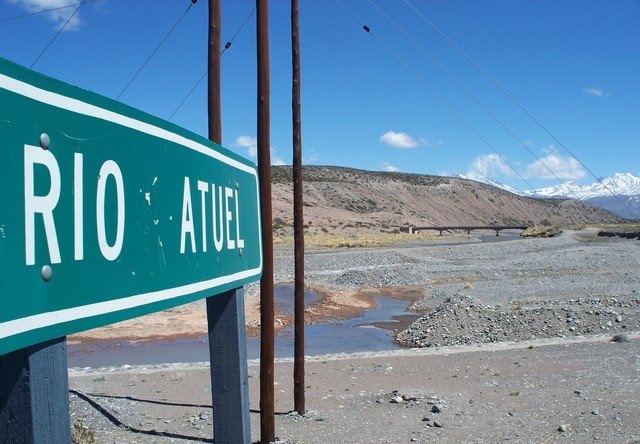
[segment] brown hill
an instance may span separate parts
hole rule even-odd
[[[621,222],[621,218],[601,208],[570,199],[546,199],[523,197],[479,182],[449,177],[387,172],[373,172],[341,167],[317,166],[305,166],[303,170],[305,227],[309,233],[338,232],[345,234],[353,233],[394,231],[410,226],[447,225],[560,225],[606,223]],[[292,232],[292,170],[290,166],[273,166],[272,174],[274,232],[286,236]]]

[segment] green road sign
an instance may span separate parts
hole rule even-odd
[[[229,290],[259,279],[262,269],[258,182],[255,166],[245,159],[193,133],[112,100],[48,78],[0,58],[0,279],[0,354],[57,337],[157,311]]]

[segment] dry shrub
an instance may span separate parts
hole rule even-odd
[[[95,437],[93,432],[85,426],[81,420],[76,420],[72,426],[71,433],[71,440],[72,444],[97,444]]]

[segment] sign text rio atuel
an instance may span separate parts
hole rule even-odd
[[[257,173],[252,163],[193,133],[109,99],[54,80],[0,59],[0,354],[68,334],[153,312],[239,287],[260,277],[262,266]]]

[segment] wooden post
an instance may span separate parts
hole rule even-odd
[[[270,154],[270,90],[269,67],[268,14],[268,0],[256,0],[257,24],[256,30],[257,44],[257,130],[258,170],[260,185],[261,225],[262,233],[263,273],[261,279],[260,313],[261,327],[260,356],[260,403],[261,443],[267,444],[275,440],[274,371],[274,309],[273,274],[273,242],[271,169]]]
[[[66,443],[71,442],[70,428],[66,338],[63,337],[28,347],[0,356],[0,442],[32,444],[47,443]]]
[[[214,437],[216,444],[232,444],[236,443],[249,444],[251,439],[249,409],[244,302],[242,289],[234,289],[206,299],[207,308],[208,334],[209,344]],[[221,17],[220,0],[209,0],[208,84],[208,127],[209,139],[221,145],[221,141],[220,56]]]
[[[221,13],[220,0],[209,0],[208,60],[208,128],[209,140],[219,144],[222,144],[221,113],[221,63],[220,59],[221,23]]]
[[[301,119],[300,78],[300,60],[299,53],[300,49],[299,34],[299,0],[291,0],[292,68],[292,115],[293,137],[293,163],[292,168],[293,172],[294,208],[294,267],[295,271],[294,306],[295,321],[294,338],[294,410],[301,414],[305,414],[305,356],[304,333],[305,324],[304,303],[304,238],[302,172]]]
[[[207,309],[211,380],[213,408],[214,438],[216,444],[233,444],[237,443],[250,444],[250,427],[246,346],[246,339],[243,289],[236,289],[211,297],[207,298]]]

